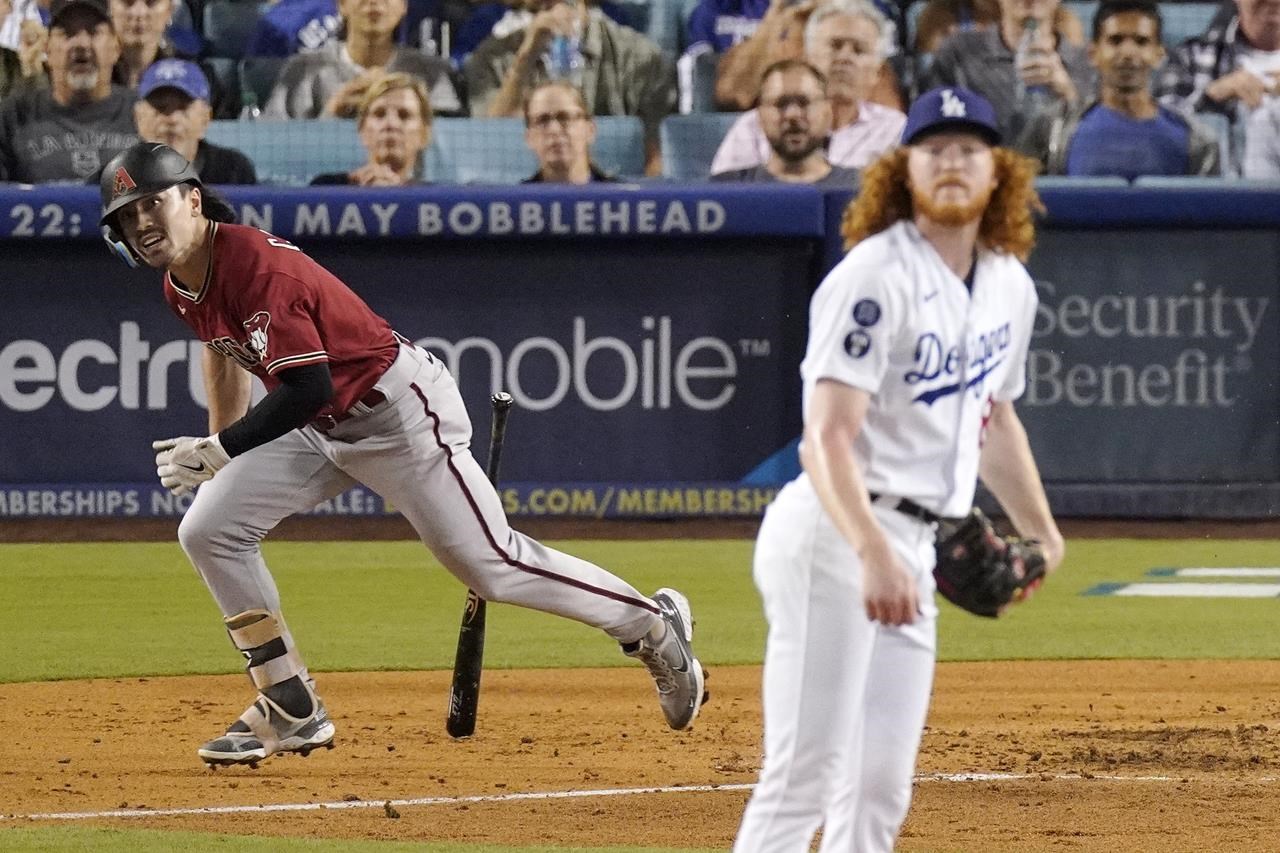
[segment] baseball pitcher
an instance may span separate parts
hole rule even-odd
[[[810,338],[801,368],[805,423],[800,453],[803,470],[768,509],[758,537],[753,570],[769,623],[764,679],[765,761],[737,837],[735,853],[802,853],[821,826],[823,853],[881,853],[892,850],[909,805],[913,770],[927,711],[935,659],[935,529],[944,517],[959,519],[970,512],[978,476],[999,500],[1022,535],[1036,537],[1047,568],[1057,567],[1065,550],[1013,403],[1021,394],[1037,295],[1022,262],[1032,246],[1033,172],[1030,162],[1002,148],[992,105],[970,91],[950,87],[926,93],[911,107],[900,146],[864,171],[860,194],[845,215],[843,232],[852,250],[821,284],[810,305]],[[981,564],[1018,575],[1023,597],[1031,582],[1025,561],[990,559]],[[988,536],[947,537],[949,559]]]

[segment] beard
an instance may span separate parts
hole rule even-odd
[[[792,164],[801,163],[813,153],[822,147],[825,141],[823,137],[815,135],[806,135],[803,141],[790,141],[784,131],[772,139],[768,139],[771,148],[783,161]]]
[[[74,91],[79,92],[93,92],[97,87],[99,79],[99,71],[96,69],[91,71],[75,72],[67,72],[66,79],[68,87]]]
[[[917,213],[940,225],[951,227],[963,226],[980,220],[986,210],[995,188],[990,187],[967,203],[936,203],[929,194],[912,185],[911,192],[914,209]]]

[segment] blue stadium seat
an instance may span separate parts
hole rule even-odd
[[[258,106],[265,106],[280,71],[288,57],[260,56],[247,56],[239,61],[239,83],[242,91],[255,93]]]
[[[204,26],[203,33],[209,56],[226,57],[238,59],[243,56],[246,48],[256,28],[259,18],[270,3],[254,0],[250,2],[230,0],[210,0],[203,10]]]
[[[640,118],[632,116],[597,116],[597,137],[592,152],[594,161],[607,172],[623,178],[641,178],[645,173],[644,128]]]
[[[1166,47],[1174,47],[1191,37],[1199,35],[1205,31],[1221,7],[1218,2],[1161,2],[1160,7],[1163,28],[1162,39]]]
[[[247,121],[227,120],[212,122],[207,132],[208,141],[242,150],[255,164],[260,182],[279,185],[304,186],[318,173],[347,171],[366,162],[367,154],[360,142],[355,121],[327,118]],[[536,160],[524,141],[524,124],[520,118],[439,118],[433,124],[433,141],[425,156],[425,179],[434,183],[516,184],[536,171]],[[643,127],[638,117],[599,117],[597,141],[592,156],[604,170],[622,177],[635,177],[644,174]]]
[[[728,130],[741,113],[732,112],[728,113],[692,113],[688,115],[672,115],[663,120],[660,130],[660,137],[663,156],[663,176],[670,179],[685,180],[702,180],[708,177],[715,153]]]
[[[536,159],[524,141],[525,126],[521,118],[439,118],[433,124],[433,142],[426,154],[426,177],[430,182],[469,184],[515,184],[532,175],[537,169]],[[596,118],[597,138],[592,152],[594,161],[605,171],[625,178],[642,176],[644,171],[643,125],[636,117],[601,116]]]
[[[1131,185],[1126,178],[1119,176],[1077,176],[1050,175],[1036,177],[1036,190],[1059,190],[1066,189],[1070,190],[1093,189],[1126,189]]]
[[[524,122],[518,118],[440,118],[433,121],[432,144],[426,153],[425,178],[434,183],[517,184],[536,170],[536,160],[524,142]]]
[[[255,121],[222,120],[211,122],[205,137],[211,142],[238,149],[253,160],[260,183],[297,186],[308,184],[315,175],[325,172],[347,171],[365,162],[367,155],[359,140],[354,120],[326,119],[259,120]]]

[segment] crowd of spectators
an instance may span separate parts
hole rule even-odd
[[[591,158],[601,116],[633,116],[643,128],[643,168],[649,177],[663,174],[663,121],[698,103],[736,114],[729,125],[707,123],[723,134],[706,174],[713,179],[853,185],[859,170],[898,142],[911,98],[933,86],[966,86],[994,103],[1005,141],[1039,161],[1044,174],[1074,176],[1217,175],[1280,179],[1280,0],[1225,0],[1200,34],[1175,44],[1166,38],[1166,13],[1177,4],[1142,0],[1101,0],[1089,21],[1054,0],[844,0],[277,0],[267,5],[245,0],[0,0],[0,182],[92,182],[106,161],[139,138],[166,142],[184,154],[210,183],[255,183],[252,159],[204,139],[212,121],[233,118],[281,122],[333,117],[354,120],[367,161],[314,177],[317,184],[394,185],[422,182],[435,117],[522,118],[525,143],[538,165],[528,182],[589,183],[616,179]],[[204,27],[212,3],[244,16],[235,57],[215,53]],[[268,89],[254,88],[240,56],[275,62]],[[702,87],[704,98],[684,98],[689,87]]]

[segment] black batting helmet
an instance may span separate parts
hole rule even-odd
[[[104,169],[99,183],[103,210],[100,224],[114,228],[114,213],[122,207],[136,200],[165,190],[173,186],[186,183],[202,186],[199,177],[192,165],[177,151],[162,143],[140,142],[122,152],[110,161]]]

